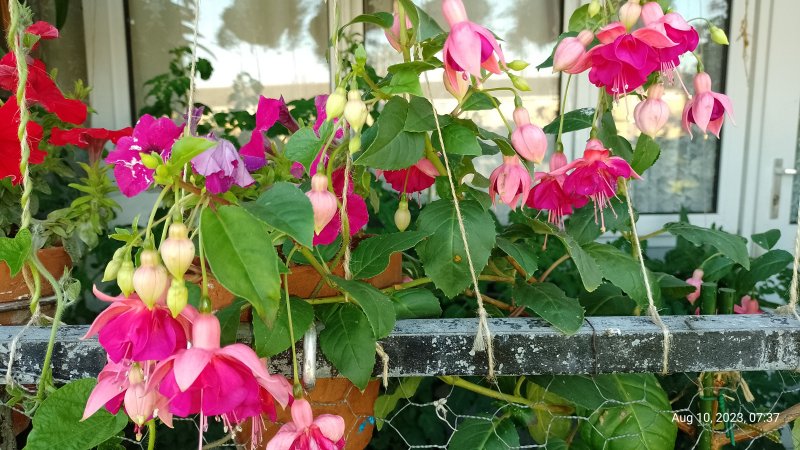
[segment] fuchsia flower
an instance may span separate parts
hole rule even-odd
[[[739,314],[762,314],[763,312],[759,306],[759,302],[747,295],[744,295],[740,301],[740,305],[734,305],[734,313]]]
[[[369,216],[366,204],[363,198],[359,195],[354,193],[354,185],[352,177],[348,184],[347,199],[347,211],[349,228],[351,236],[356,234],[360,230],[368,224]],[[337,208],[336,212],[331,220],[319,233],[315,233],[313,241],[313,245],[327,245],[333,243],[341,233],[342,226],[341,221],[340,210]],[[340,204],[343,200],[344,180],[344,169],[338,169],[332,172],[331,181],[331,185]]]
[[[491,173],[490,178],[489,194],[494,204],[495,198],[499,193],[501,201],[513,209],[516,209],[518,202],[525,203],[528,197],[530,191],[532,180],[527,168],[522,163],[517,155],[507,156],[503,155],[503,163]]]
[[[634,109],[634,115],[635,123],[642,133],[654,137],[666,124],[669,118],[669,107],[665,101],[661,98],[664,92],[663,84],[655,83],[648,90],[646,99],[638,104]]]
[[[632,35],[625,32],[625,27],[620,22],[615,22],[601,29],[597,36],[601,43],[587,53],[587,57],[591,62],[591,69],[589,73],[589,80],[598,87],[605,87],[607,93],[617,98],[631,92],[643,84],[650,73],[657,69],[659,64],[656,52],[648,43]]]
[[[443,48],[443,58],[446,75],[449,79],[450,87],[458,86],[458,71],[466,81],[467,73],[480,79],[481,75],[481,68],[496,74],[501,73],[498,60],[505,65],[503,53],[493,34],[485,28],[468,20],[465,8],[461,0],[443,0],[442,5],[443,14],[451,29]]]
[[[574,208],[580,208],[588,202],[588,197],[567,194],[563,189],[563,184],[566,177],[565,171],[561,169],[567,166],[567,160],[563,152],[556,152],[550,158],[550,172],[535,172],[535,180],[539,182],[530,191],[526,204],[530,208],[548,211],[548,221],[562,229],[564,225],[564,216],[572,214]]]
[[[609,152],[598,139],[590,139],[587,143],[583,157],[575,160],[562,169],[575,169],[564,179],[563,188],[568,195],[584,196],[590,198],[594,201],[595,210],[600,212],[601,228],[605,230],[603,211],[608,205],[610,198],[615,197],[618,179],[640,178],[633,170],[626,160],[616,156],[611,156]]]
[[[379,176],[383,176],[386,181],[397,191],[403,193],[411,193],[423,191],[433,185],[439,173],[431,161],[424,157],[409,168],[398,170],[377,171]]]
[[[133,132],[133,128],[128,127],[118,130],[110,130],[102,128],[76,128],[65,130],[52,128],[49,144],[57,146],[73,145],[86,150],[89,156],[90,164],[100,160],[106,142],[111,141],[114,145],[123,137],[130,136]]]
[[[177,318],[173,318],[165,304],[166,291],[157,301],[155,306],[149,310],[137,295],[112,297],[100,292],[95,286],[93,292],[100,300],[111,303],[94,321],[84,337],[86,339],[99,333],[99,341],[108,354],[109,359],[116,363],[125,360],[137,361],[157,360],[165,358],[186,347],[190,334],[191,325],[198,312],[191,306],[187,306]]]
[[[393,14],[394,17],[392,26],[384,31],[385,36],[390,45],[398,52],[402,52],[402,48],[400,42],[401,38],[400,37],[401,30],[400,29],[400,20],[397,8],[397,4],[395,3]],[[411,29],[413,25],[407,13],[405,16],[405,29],[407,30]]]
[[[10,177],[13,184],[18,184],[23,180],[20,172],[21,152],[18,130],[20,123],[20,110],[16,101],[16,97],[12,96],[0,108],[0,146],[0,179]],[[29,164],[38,164],[44,162],[47,153],[39,149],[39,144],[42,138],[43,131],[41,126],[33,121],[29,121],[26,126],[30,155]]]
[[[154,170],[144,166],[141,159],[140,153],[158,153],[164,160],[168,159],[173,145],[182,132],[182,128],[177,126],[168,118],[164,117],[157,119],[150,115],[145,115],[140,118],[135,127],[132,135],[121,138],[117,143],[116,149],[110,152],[106,159],[107,163],[115,165],[114,173],[121,192],[128,197],[132,197],[147,189],[153,181]]]
[[[594,38],[593,32],[587,30],[583,30],[575,37],[565,37],[558,45],[554,53],[552,71],[555,72],[565,71],[573,74],[572,70],[586,53],[586,47],[591,43]]]
[[[323,414],[314,419],[310,404],[304,399],[298,399],[293,402],[291,409],[292,422],[283,425],[278,432],[268,444],[265,450],[342,450],[345,444],[344,438],[345,424],[343,418],[333,415]]]
[[[721,129],[726,112],[733,122],[733,109],[731,101],[726,95],[711,91],[711,79],[709,75],[703,71],[695,75],[694,81],[695,93],[694,97],[687,102],[683,110],[682,121],[684,129],[692,136],[691,129],[691,124],[694,123],[699,129],[705,133],[709,130],[719,139]]]
[[[689,294],[687,294],[686,298],[693,306],[695,301],[699,298],[701,292],[702,280],[704,273],[702,269],[696,269],[693,273],[691,278],[684,281],[689,284],[695,287],[695,291]]]
[[[248,171],[251,172],[258,170],[266,164],[266,151],[272,151],[270,142],[265,138],[264,134],[277,123],[281,124],[291,133],[298,130],[299,126],[289,112],[287,105],[282,97],[278,99],[266,98],[260,95],[256,113],[256,124],[249,141],[241,147],[240,154]]]
[[[665,15],[660,5],[656,2],[649,2],[642,6],[641,16],[646,28],[657,31],[675,44],[656,49],[660,63],[661,71],[671,83],[673,70],[680,64],[679,55],[696,50],[699,40],[699,36],[697,32],[680,14],[672,12]]]
[[[336,213],[338,206],[336,196],[328,190],[328,178],[324,173],[316,172],[311,179],[311,190],[305,194],[309,199],[311,203],[314,215],[314,227],[315,233],[321,232],[330,221]]]
[[[173,414],[184,417],[199,413],[201,434],[207,429],[207,416],[219,416],[228,430],[248,419],[265,413],[274,421],[276,417],[275,402],[284,407],[290,402],[291,386],[283,376],[269,374],[265,365],[250,347],[237,343],[220,348],[220,323],[214,314],[199,314],[194,322],[192,329],[192,347],[180,350],[158,364],[148,382],[148,386],[158,385],[159,392],[169,399],[169,411]],[[250,442],[255,446],[261,439],[261,424],[257,419],[253,424],[253,435]]]
[[[197,156],[192,161],[192,167],[195,172],[206,177],[205,184],[209,192],[216,194],[227,192],[233,184],[242,187],[251,186],[255,181],[247,170],[246,166],[233,144],[226,139],[219,139],[216,145]]]
[[[520,106],[514,110],[513,115],[516,127],[512,133],[511,141],[516,152],[521,157],[536,164],[541,163],[545,155],[547,148],[547,139],[542,129],[531,123],[528,111],[524,107]]]

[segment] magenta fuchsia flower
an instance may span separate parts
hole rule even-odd
[[[556,152],[550,158],[550,172],[535,172],[534,179],[539,182],[531,189],[525,206],[542,211],[548,211],[548,221],[562,229],[564,228],[564,217],[571,214],[574,208],[580,208],[588,202],[588,197],[567,194],[563,188],[563,183],[566,177],[565,171],[561,169],[567,166],[567,159],[563,152]]]
[[[531,188],[532,180],[527,168],[522,163],[517,155],[507,156],[504,155],[502,164],[491,173],[490,178],[489,194],[494,204],[495,198],[499,193],[501,201],[513,209],[516,209],[518,203],[525,203],[528,197]]]
[[[593,32],[587,30],[583,30],[575,37],[567,37],[561,40],[556,48],[553,59],[553,66],[552,71],[555,72],[565,71],[572,74],[571,69],[583,58],[586,53],[586,47],[591,43],[594,38]]]
[[[460,75],[466,80],[467,74],[481,78],[481,68],[496,74],[502,73],[498,62],[505,64],[503,53],[493,34],[485,28],[468,20],[465,8],[461,0],[442,0],[442,10],[445,18],[450,26],[450,31],[443,48],[443,57],[446,76],[450,79],[450,86],[458,86],[456,78]]]
[[[256,182],[249,173],[241,156],[232,143],[224,139],[218,139],[216,145],[197,156],[192,161],[192,167],[195,172],[205,177],[206,188],[213,194],[220,194],[228,191],[234,184],[241,187],[247,187]]]
[[[703,132],[711,131],[718,139],[726,112],[730,117],[733,122],[733,109],[731,101],[726,95],[711,91],[711,77],[705,72],[696,73],[694,80],[695,93],[694,97],[687,102],[683,110],[682,121],[684,129],[692,136],[691,129],[692,122]]]
[[[274,421],[276,416],[275,402],[284,407],[290,402],[291,386],[283,376],[269,374],[265,365],[250,347],[242,344],[234,344],[220,348],[220,323],[214,314],[199,314],[193,323],[191,348],[181,350],[159,363],[148,382],[148,386],[158,385],[159,392],[169,399],[169,409],[172,414],[184,417],[200,413],[201,421],[201,435],[207,427],[207,416],[219,416],[228,430],[249,418],[266,414]],[[254,420],[252,443],[260,442],[261,427],[259,420]]]
[[[121,138],[117,143],[115,150],[111,151],[105,161],[110,164],[114,164],[114,173],[121,192],[128,197],[133,197],[146,190],[153,181],[154,170],[146,167],[142,162],[140,153],[157,153],[165,160],[169,158],[173,144],[178,139],[182,132],[182,128],[176,125],[168,118],[164,117],[157,119],[150,115],[145,115],[140,118],[135,127],[132,135]]]
[[[654,137],[666,124],[669,118],[669,107],[665,101],[661,98],[664,92],[663,84],[655,83],[648,90],[646,99],[638,104],[634,109],[634,115],[635,123],[642,133]]]
[[[679,55],[696,50],[699,40],[699,36],[697,32],[680,14],[672,12],[665,15],[660,5],[656,2],[650,2],[642,6],[641,16],[646,28],[654,30],[661,34],[674,43],[673,45],[656,49],[661,67],[661,71],[671,83],[673,71],[680,63]]]
[[[291,408],[292,422],[283,425],[278,432],[268,444],[265,450],[342,450],[345,444],[344,438],[345,424],[342,418],[334,415],[324,414],[314,418],[310,404],[304,399],[296,399],[293,403]]]
[[[699,298],[701,292],[702,280],[704,273],[702,269],[694,270],[691,278],[684,281],[695,288],[695,291],[689,294],[687,294],[686,298],[693,306],[695,301]]]
[[[734,314],[762,314],[763,312],[759,306],[759,302],[747,295],[740,298],[740,304],[734,305]]]
[[[99,300],[111,303],[94,321],[84,337],[85,339],[98,334],[100,343],[108,354],[110,360],[114,362],[129,360],[136,362],[163,359],[186,347],[190,335],[191,325],[198,312],[189,305],[174,319],[165,304],[165,297],[159,298],[151,310],[136,295],[112,297],[100,292],[95,286],[93,291]]]
[[[633,170],[627,161],[619,157],[611,156],[609,152],[598,139],[590,139],[587,143],[583,157],[575,160],[561,170],[575,169],[564,179],[563,188],[568,195],[584,196],[592,199],[596,210],[600,212],[601,228],[605,230],[603,211],[608,205],[610,199],[616,195],[617,182],[619,178],[627,179],[632,178],[640,178]]]
[[[265,139],[264,134],[277,123],[281,124],[291,133],[296,132],[299,128],[298,124],[291,115],[283,98],[275,99],[260,96],[256,113],[256,125],[252,133],[249,141],[241,147],[240,154],[245,164],[246,169],[250,172],[254,172],[262,167],[266,164],[266,152],[271,150],[271,145],[268,139]]]
[[[354,193],[354,184],[352,179],[348,182],[347,201],[347,210],[349,229],[351,236],[355,234],[368,224],[369,220],[369,216],[366,204],[363,198],[359,195]],[[315,233],[313,241],[313,245],[327,245],[333,243],[341,233],[342,224],[341,221],[340,210],[337,208],[336,212],[331,220],[319,233]],[[339,203],[343,201],[344,181],[344,169],[337,169],[332,173],[331,180],[331,184]]]
[[[382,175],[387,182],[391,185],[394,190],[403,193],[411,193],[423,191],[433,185],[436,178],[439,174],[436,168],[427,158],[423,158],[410,167],[405,169],[397,170],[376,171],[379,177]]]
[[[533,162],[537,164],[541,163],[545,155],[547,148],[547,139],[542,129],[531,123],[528,110],[521,106],[514,109],[513,116],[516,127],[512,133],[511,140],[513,146],[518,155],[526,160]]]

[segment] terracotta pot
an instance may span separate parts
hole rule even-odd
[[[341,416],[345,422],[345,450],[363,450],[371,440],[374,426],[369,420],[374,411],[374,404],[379,392],[380,380],[371,380],[362,394],[347,378],[324,378],[317,380],[316,387],[305,397],[312,405],[315,417],[320,414],[332,414]],[[264,426],[262,443],[255,448],[263,449],[284,423],[291,421],[289,409],[278,411],[277,422],[273,423],[266,418],[262,419]],[[242,431],[237,434],[237,442],[249,449],[251,424],[249,420],[242,424]]]
[[[0,262],[0,325],[20,325],[25,323],[30,319],[29,299],[30,293],[21,272],[14,277],[10,277],[10,269],[4,262]],[[72,267],[72,261],[63,247],[51,247],[37,251],[38,258],[52,276],[59,280],[67,267]],[[43,280],[41,294],[43,299],[40,303],[43,313],[51,315],[55,305],[54,300],[48,300],[43,298],[52,296],[54,292],[51,285]]]

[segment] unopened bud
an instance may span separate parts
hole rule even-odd
[[[181,313],[188,303],[188,290],[183,279],[176,279],[178,278],[172,280],[170,287],[167,294],[167,305],[173,317],[176,318]]]
[[[337,87],[333,93],[328,98],[326,104],[326,115],[328,120],[332,120],[339,117],[343,114],[347,100],[346,95],[346,90],[342,87]]]
[[[508,75],[514,87],[521,91],[530,91],[530,88],[527,82],[523,77],[508,73]]]
[[[315,233],[319,234],[324,228],[333,218],[338,208],[337,197],[328,190],[328,179],[325,174],[318,172],[312,177],[311,184],[311,190],[305,194],[309,199],[311,203],[314,215],[314,225]]]
[[[135,270],[133,277],[133,283],[134,289],[142,301],[151,309],[157,300],[165,293],[169,279],[166,269],[160,264],[158,252],[154,250],[143,250],[141,257],[141,266]]]
[[[589,16],[589,17],[593,17],[597,15],[600,11],[601,7],[600,1],[598,0],[593,0],[589,3],[587,11]]]
[[[350,153],[354,153],[360,150],[361,148],[361,135],[359,134],[354,134],[356,135],[352,136],[349,142],[348,146]]]
[[[709,30],[710,36],[712,41],[720,45],[729,45],[729,41],[726,34],[724,30],[712,24]]]
[[[140,158],[144,166],[150,169],[156,169],[161,163],[160,159],[152,153],[146,152],[140,152]]]
[[[112,260],[106,265],[103,276],[102,281],[105,282],[111,281],[116,279],[119,271],[122,265],[122,261],[118,260]]]
[[[456,73],[451,76],[446,72],[444,72],[444,77],[443,82],[446,90],[455,98],[461,101],[469,89],[469,82],[462,74]]]
[[[352,129],[357,133],[361,131],[361,129],[365,123],[368,115],[368,110],[365,103],[362,100],[360,91],[356,90],[350,90],[348,93],[348,99],[344,109],[344,117]]]
[[[134,291],[133,279],[134,273],[134,266],[131,260],[124,260],[122,263],[116,275],[117,284],[124,296],[127,297]]]
[[[182,278],[191,265],[195,255],[195,247],[191,239],[188,238],[188,228],[182,223],[174,223],[170,225],[168,238],[163,241],[159,250],[165,267],[174,278]]]
[[[530,65],[526,62],[521,60],[514,60],[508,63],[507,62],[507,67],[512,70],[518,71],[522,71]]]
[[[395,224],[399,231],[405,231],[408,227],[410,225],[411,217],[408,207],[407,199],[403,198],[400,202],[396,211],[394,217]]]
[[[642,8],[639,0],[628,0],[625,4],[620,7],[619,15],[620,21],[625,27],[629,30],[635,25],[639,18],[641,14]]]

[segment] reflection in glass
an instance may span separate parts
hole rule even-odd
[[[800,200],[800,175],[792,177],[793,182],[791,207],[790,222],[792,224],[796,224],[797,222],[798,209]],[[795,169],[800,171],[800,123],[798,123],[798,138],[795,157]]]

